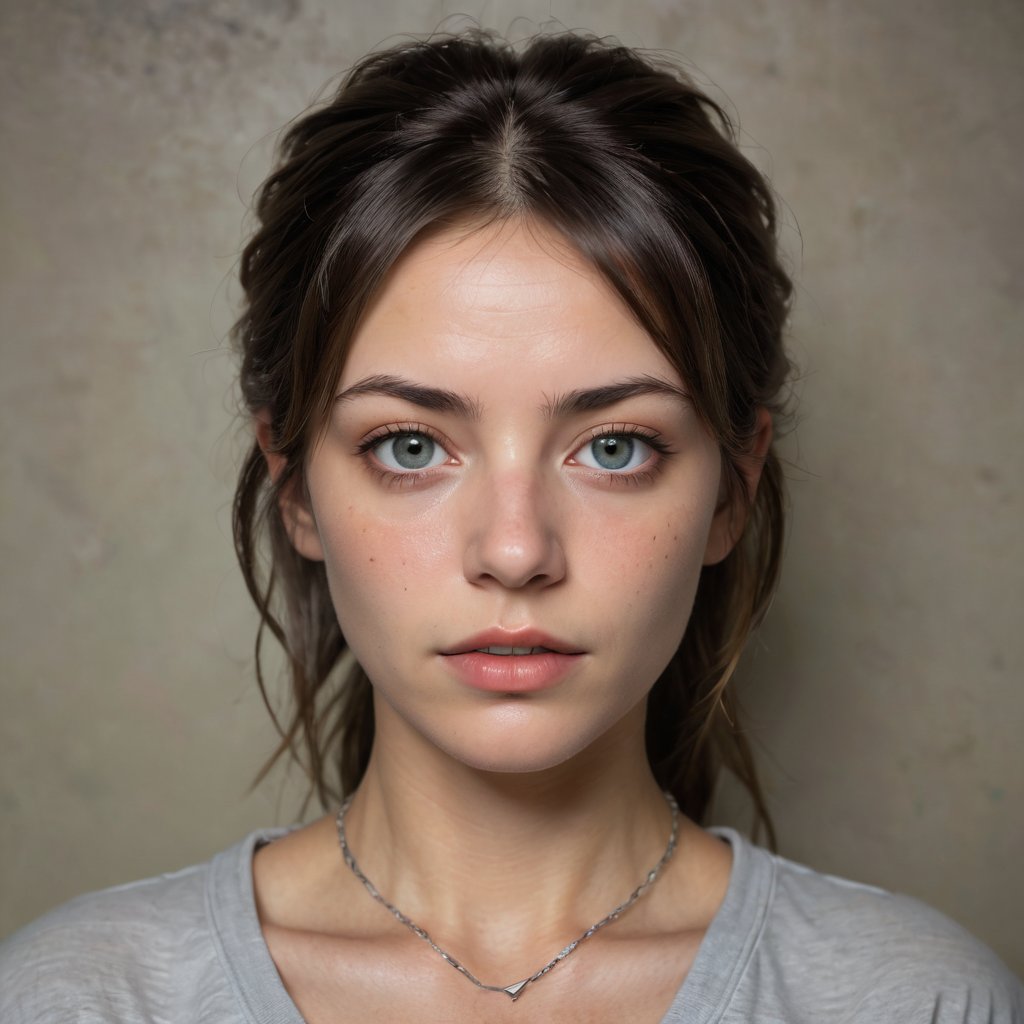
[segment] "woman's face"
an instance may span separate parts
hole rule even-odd
[[[306,462],[310,510],[290,513],[293,541],[302,554],[323,561],[341,628],[390,718],[467,765],[497,771],[536,771],[564,762],[610,732],[642,719],[644,697],[676,649],[687,623],[702,563],[723,557],[729,546],[725,513],[716,514],[720,488],[720,452],[686,399],[683,381],[600,275],[554,233],[541,225],[509,223],[437,234],[411,248],[394,269],[352,342],[326,432]]]

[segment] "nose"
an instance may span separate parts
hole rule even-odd
[[[542,481],[523,473],[511,472],[481,480],[473,501],[466,533],[464,572],[469,582],[480,585],[495,583],[510,589],[551,586],[565,578],[566,560],[556,513],[551,496],[545,492]]]

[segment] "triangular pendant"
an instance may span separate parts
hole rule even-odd
[[[510,997],[514,1001],[515,1001],[524,987],[528,983],[529,979],[527,979],[509,986],[508,986],[503,989]]]

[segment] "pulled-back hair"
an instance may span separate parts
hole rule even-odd
[[[241,356],[240,391],[249,413],[269,417],[272,446],[284,468],[272,481],[263,450],[255,443],[242,467],[234,504],[235,543],[245,580],[262,618],[255,649],[259,686],[282,738],[259,778],[287,751],[299,761],[324,809],[359,784],[375,734],[370,682],[350,656],[328,592],[324,564],[301,557],[290,543],[280,508],[282,495],[303,489],[303,463],[327,418],[346,353],[360,319],[398,257],[427,232],[456,224],[519,218],[540,220],[560,233],[604,276],[684,380],[698,415],[721,447],[727,494],[750,505],[743,536],[723,562],[703,568],[686,635],[649,695],[645,744],[654,775],[693,820],[704,821],[720,769],[730,769],[751,795],[758,824],[773,830],[729,682],[747,639],[767,608],[779,574],[784,520],[783,482],[778,458],[769,450],[752,504],[738,468],[753,439],[759,407],[781,416],[779,396],[789,368],[781,340],[791,285],[777,257],[774,202],[768,184],[736,147],[729,118],[679,70],[614,43],[576,34],[540,36],[519,48],[481,30],[398,45],[366,57],[352,69],[330,100],[294,122],[281,141],[278,164],[257,195],[258,229],[244,251],[240,269],[246,304],[233,332]],[[283,720],[272,710],[261,665],[262,641],[268,628],[286,651],[292,702]]]

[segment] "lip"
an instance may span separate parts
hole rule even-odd
[[[552,652],[565,655],[577,655],[585,653],[583,649],[566,641],[561,640],[537,629],[528,627],[517,630],[494,628],[483,631],[453,645],[439,653],[448,656],[465,654],[489,647],[542,647]]]
[[[586,652],[577,646],[533,628],[519,630],[489,629],[466,639],[441,652],[446,665],[462,683],[474,689],[490,692],[511,693],[537,692],[557,686],[579,664]],[[543,652],[520,655],[509,654],[499,655],[485,653],[481,648],[545,648]]]

